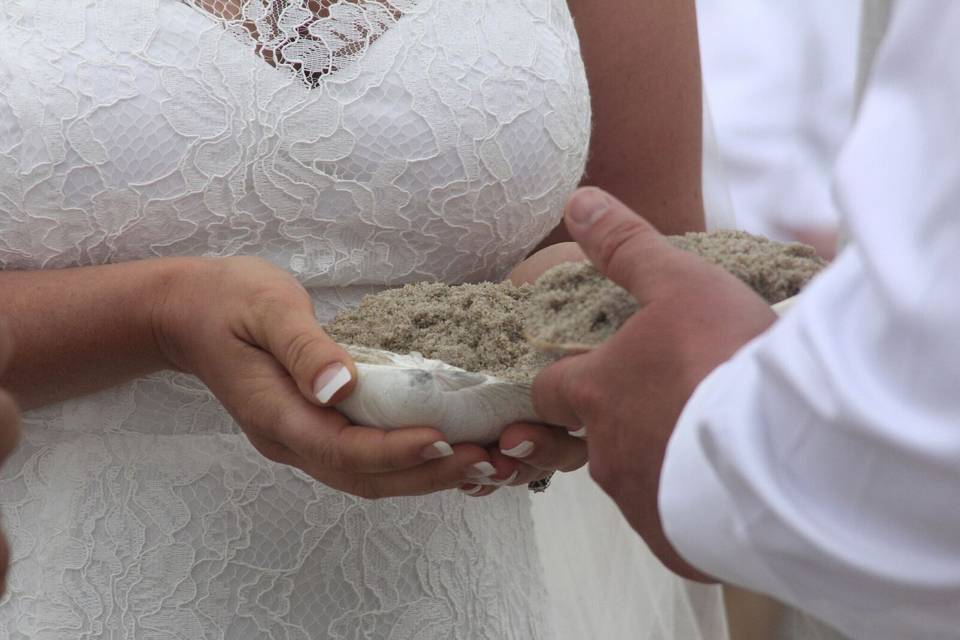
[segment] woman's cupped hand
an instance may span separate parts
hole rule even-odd
[[[295,467],[328,486],[364,498],[425,494],[456,487],[495,474],[490,455],[483,447],[467,444],[449,445],[441,432],[426,426],[388,431],[353,424],[332,407],[351,393],[357,381],[356,367],[347,352],[327,336],[316,318],[309,294],[291,275],[260,259],[247,257],[217,259],[188,259],[171,275],[153,309],[153,329],[160,348],[172,367],[199,377],[235,419],[255,448],[270,460]]]

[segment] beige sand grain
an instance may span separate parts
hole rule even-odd
[[[415,284],[367,296],[357,308],[340,313],[326,328],[331,337],[341,343],[382,349],[399,353],[417,352],[470,371],[486,373],[529,385],[538,371],[565,351],[545,347],[561,345],[588,348],[611,336],[637,309],[634,299],[586,263],[567,263],[549,270],[535,284],[518,287],[508,283],[449,285],[437,283]],[[772,304],[796,294],[825,264],[808,246],[778,243],[741,232],[722,231],[669,238],[676,246],[694,252],[735,274]]]

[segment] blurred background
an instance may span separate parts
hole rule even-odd
[[[713,131],[713,149],[708,130],[705,184],[709,208],[722,212],[731,208],[739,228],[782,240],[794,239],[807,242],[829,257],[835,246],[836,215],[830,196],[830,172],[853,116],[860,13],[860,2],[853,0],[697,0],[705,97]],[[723,184],[727,193],[718,192]]]

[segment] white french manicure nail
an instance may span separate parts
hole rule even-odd
[[[494,466],[488,462],[480,462],[471,466],[473,470],[468,473],[468,477],[473,478],[488,478],[496,473],[496,470]]]
[[[438,441],[424,448],[421,453],[421,457],[427,460],[432,460],[452,456],[454,452],[451,446],[446,442],[442,441]]]
[[[494,481],[496,486],[507,486],[511,484],[515,481],[519,474],[519,470],[515,470],[511,475],[504,479],[498,481]]]
[[[473,489],[464,489],[462,488],[459,490],[468,495],[475,495],[482,491],[483,487],[479,485],[475,485]]]
[[[328,403],[336,393],[350,382],[352,377],[349,369],[343,364],[338,362],[329,366],[318,375],[314,385],[314,393],[317,400],[322,404]]]
[[[587,434],[587,427],[583,425],[579,430],[570,432],[571,436],[582,439],[585,439]]]
[[[524,441],[510,449],[502,449],[500,452],[509,457],[520,459],[528,457],[533,451],[535,447],[534,443],[531,441]]]

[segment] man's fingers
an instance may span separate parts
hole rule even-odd
[[[575,408],[578,389],[578,365],[584,356],[577,356],[562,359],[543,369],[535,379],[532,389],[532,397],[534,408],[537,414],[545,423],[569,428],[575,430],[582,427],[582,421]]]
[[[655,228],[617,199],[598,188],[587,187],[578,190],[568,201],[565,218],[570,233],[599,271],[631,293],[641,305],[649,303],[655,295],[658,287],[672,280],[664,275],[664,269],[671,269],[678,250],[671,246]]]

